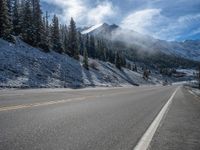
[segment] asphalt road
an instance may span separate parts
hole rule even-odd
[[[190,93],[185,89],[181,88],[177,93],[175,96],[169,111],[158,129],[150,145],[150,150],[200,150],[200,97],[195,96]]]
[[[167,102],[173,93],[177,88],[177,86],[171,86],[161,87],[145,87],[123,88],[106,88],[77,90],[55,89],[9,90],[0,90],[0,150],[130,150],[134,149],[137,144],[162,108]],[[183,109],[182,112],[188,111],[186,106],[189,105],[194,112],[190,115],[196,116],[196,120],[200,121],[200,102],[192,95],[188,93],[184,95],[181,87],[176,93],[169,111],[166,115],[161,124],[152,141],[151,146],[152,149],[159,149],[163,146],[167,147],[166,143],[170,141],[162,140],[165,136],[170,137],[173,132],[166,134],[165,129],[168,124],[167,120],[172,121],[177,120],[174,118],[171,120],[167,118],[169,113],[172,116],[177,113],[177,109],[181,109],[179,102],[181,98],[188,103]],[[200,132],[200,127],[195,126],[196,134],[191,135],[191,139],[199,138]],[[196,148],[199,146],[199,142],[193,142],[193,147]],[[173,128],[173,129],[177,129],[177,125],[175,122]],[[178,138],[186,132],[176,136],[173,138]],[[158,146],[159,142],[163,144]],[[180,121],[184,122],[184,118]],[[174,144],[172,140],[170,144]],[[195,99],[195,106],[193,99]],[[193,124],[198,123],[194,121]]]

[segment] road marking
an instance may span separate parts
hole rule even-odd
[[[26,94],[14,94],[10,93],[12,94],[0,94],[0,98],[2,96],[22,96]]]
[[[92,96],[93,95],[78,98],[74,98],[63,100],[50,101],[46,102],[35,103],[27,104],[20,105],[10,106],[0,107],[0,112],[5,111],[15,110],[20,109],[31,108],[33,107],[44,106],[56,104],[64,103],[77,100],[78,101],[84,100],[88,98],[97,98],[106,96],[110,96],[124,93],[128,93],[126,92],[121,92],[117,93],[114,93],[105,95],[101,94],[102,95]]]
[[[51,101],[39,103],[26,104],[22,105],[10,106],[0,108],[0,112],[5,111],[14,110],[28,108],[41,106],[45,106],[50,105],[64,103],[69,102],[73,100],[77,100],[78,101],[83,100],[87,97],[84,97],[80,98],[75,98],[63,100],[53,101]]]
[[[192,94],[195,98],[199,98],[198,97],[193,91],[189,90],[188,90],[190,94]]]
[[[147,150],[158,127],[162,119],[169,109],[170,104],[171,104],[174,97],[179,88],[179,86],[173,93],[167,102],[163,107],[159,113],[151,124],[142,137],[134,149],[135,150]]]
[[[79,101],[84,100],[88,98],[97,98],[106,96],[104,95],[100,94],[102,95],[92,96],[93,95],[89,96],[82,97],[76,98],[74,98],[63,100],[50,101],[46,102],[34,103],[28,104],[18,105],[12,106],[0,107],[0,112],[5,111],[15,110],[20,109],[31,108],[33,107],[44,106],[56,104],[64,103],[72,101],[76,101],[74,100]],[[123,92],[119,93],[114,93],[106,95],[107,96],[115,95],[124,93],[128,93],[126,92]]]
[[[68,91],[66,92],[70,92],[73,90],[69,89],[66,89],[66,91],[62,90],[54,91],[48,91],[44,93],[45,92],[38,91],[40,92],[36,92],[30,93],[31,92],[25,93],[1,93],[1,90],[0,93],[0,97],[9,96],[22,96],[27,95],[25,96],[32,94],[30,95],[37,94],[46,94],[50,93],[53,94],[57,94],[61,92],[62,93]],[[131,87],[126,88],[128,87],[121,88],[123,87],[117,87],[115,88],[104,88],[100,89],[100,90],[104,91],[102,90],[108,90],[106,89],[111,90],[125,89],[129,89],[133,88],[133,90],[137,89],[139,88]],[[143,87],[145,88],[141,90],[145,91],[151,90],[158,89],[158,86],[152,88],[150,87]],[[79,89],[76,91],[85,91],[83,90],[87,91],[89,89]],[[94,89],[96,88],[92,89],[90,90],[99,90],[99,89]]]
[[[189,93],[196,97],[196,95],[190,90],[189,89]]]
[[[26,104],[11,106],[0,107],[0,112],[5,111],[15,110],[20,109],[31,108],[33,107],[44,106],[56,104],[69,102],[73,100],[78,100],[78,101],[87,99],[88,98],[98,98],[108,96],[112,96],[116,95],[125,94],[131,93],[134,91],[126,91],[124,92],[125,91],[121,92],[108,94],[102,94],[94,96],[92,96],[92,95],[79,98],[74,98],[63,100],[57,100],[45,102],[41,102],[37,103]],[[150,91],[158,88],[156,87],[157,88],[145,89],[142,91],[140,92],[146,91]],[[21,95],[23,95],[22,93]]]

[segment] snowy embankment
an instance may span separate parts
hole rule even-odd
[[[18,40],[16,44],[11,44],[1,39],[0,40],[0,87],[13,87],[17,88],[42,87],[69,87],[74,88],[92,86],[121,86],[141,84],[155,84],[156,79],[151,79],[148,81],[143,80],[142,75],[138,73],[131,71],[127,69],[123,69],[120,71],[112,64],[105,62],[94,60],[90,60],[90,64],[95,62],[95,67],[90,67],[89,71],[85,69],[82,65],[81,61],[75,60],[67,55],[63,54],[59,54],[53,51],[46,53],[38,49],[34,48],[19,40]]]

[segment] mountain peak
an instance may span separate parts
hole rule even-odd
[[[96,33],[94,32],[101,30],[99,31],[104,31],[108,32],[116,29],[120,27],[115,24],[110,25],[107,23],[99,23],[101,24],[94,25],[86,29],[81,32],[83,34]]]
[[[84,34],[87,34],[102,26],[106,24],[104,23],[99,23],[101,24],[94,25],[85,30],[80,33]]]

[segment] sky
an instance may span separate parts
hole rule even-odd
[[[123,28],[133,30],[143,34],[152,36],[159,39],[171,41],[175,40],[179,41],[200,39],[200,0],[42,0],[42,7],[44,11],[49,11],[50,15],[54,14],[54,13],[58,15],[62,23],[69,24],[70,17],[73,17],[79,27],[94,25],[102,23],[116,24]]]

